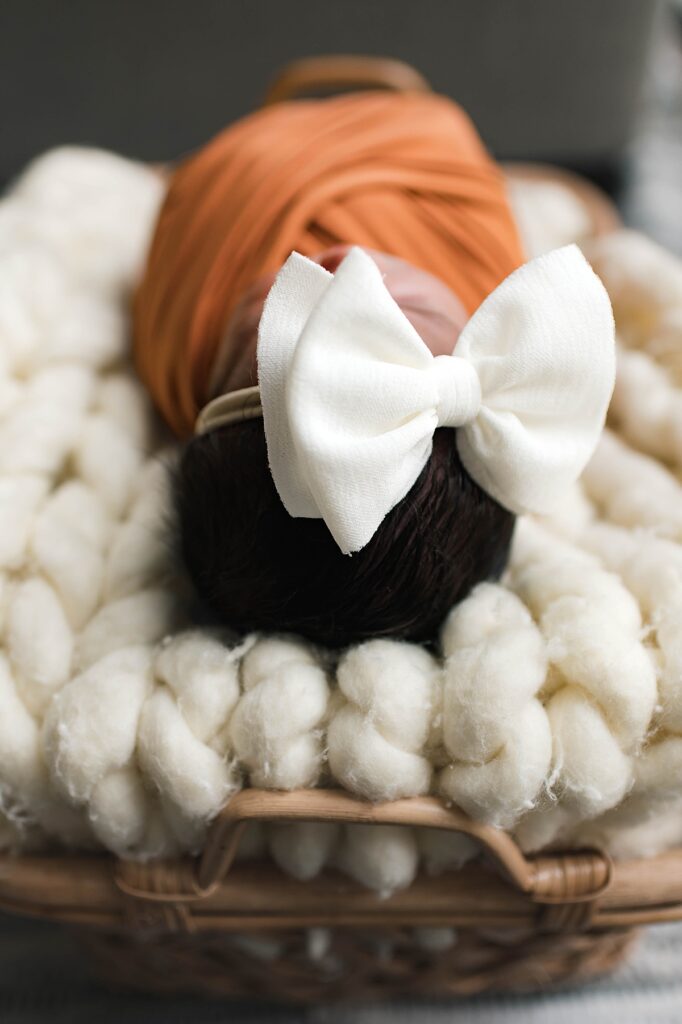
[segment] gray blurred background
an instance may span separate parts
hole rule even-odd
[[[202,143],[226,123],[257,106],[275,69],[292,58],[332,52],[390,55],[413,63],[438,90],[458,100],[470,113],[493,152],[501,158],[555,160],[599,174],[619,164],[632,133],[658,2],[649,0],[273,0],[0,0],[0,180],[8,180],[37,152],[66,141],[103,145],[142,159],[166,160]]]

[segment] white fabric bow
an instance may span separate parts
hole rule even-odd
[[[344,554],[356,552],[367,544],[388,512],[407,494],[430,457],[434,432],[438,426],[456,427],[460,458],[471,477],[503,506],[516,513],[547,511],[578,476],[591,456],[601,432],[614,383],[615,365],[613,316],[606,291],[576,246],[569,246],[536,259],[515,271],[481,304],[458,338],[455,355],[434,357],[387,290],[377,265],[362,249],[353,248],[333,275],[296,252],[283,265],[267,298],[259,327],[258,372],[270,468],[280,497],[291,516],[323,519]]]

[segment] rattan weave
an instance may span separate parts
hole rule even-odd
[[[262,996],[300,1002],[345,998],[464,995],[489,990],[528,990],[589,977],[611,968],[628,952],[637,925],[682,918],[682,849],[648,859],[614,864],[597,849],[526,857],[508,834],[475,822],[430,796],[372,806],[333,789],[283,793],[246,789],[233,798],[213,825],[202,858],[137,863],[100,855],[6,856],[0,860],[0,909],[60,921],[78,928],[104,977],[139,990]],[[408,888],[385,899],[332,870],[306,883],[289,878],[268,862],[232,861],[247,822],[313,821],[411,825],[459,831],[476,839],[482,856],[458,871],[435,876],[422,875]],[[444,947],[424,940],[445,927],[457,930]]]

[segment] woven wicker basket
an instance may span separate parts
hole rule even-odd
[[[248,789],[235,796],[214,823],[201,858],[142,863],[116,860],[105,855],[3,857],[0,861],[0,909],[62,922],[78,929],[104,977],[115,984],[156,992],[193,992],[310,1002],[349,998],[468,995],[488,990],[531,990],[592,977],[615,966],[627,952],[640,924],[682,919],[682,849],[647,860],[615,863],[597,849],[526,857],[508,834],[475,822],[434,798],[416,798],[372,806],[333,789],[280,793]],[[233,862],[244,828],[251,821],[276,822],[310,821],[409,825],[462,832],[478,841],[483,857],[455,872],[420,877],[408,888],[386,899],[331,871],[310,882],[296,882],[265,862]],[[427,946],[422,929],[456,927],[456,941],[446,949]]]

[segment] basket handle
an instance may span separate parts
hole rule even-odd
[[[408,64],[391,58],[351,55],[331,55],[299,59],[285,66],[277,75],[268,88],[263,102],[265,106],[317,92],[338,92],[350,89],[387,89],[402,92],[430,92],[429,83],[419,72]]]
[[[285,792],[245,789],[233,797],[214,822],[197,869],[196,880],[199,892],[206,894],[220,883],[231,867],[245,828],[249,822],[284,822],[357,823],[427,827],[462,833],[475,840],[494,862],[501,873],[521,891],[540,903],[566,905],[587,904],[601,895],[610,885],[612,872],[610,859],[596,849],[527,859],[512,838],[504,831],[474,821],[457,808],[447,807],[436,797],[417,797],[379,804],[366,803],[338,790],[319,789]]]

